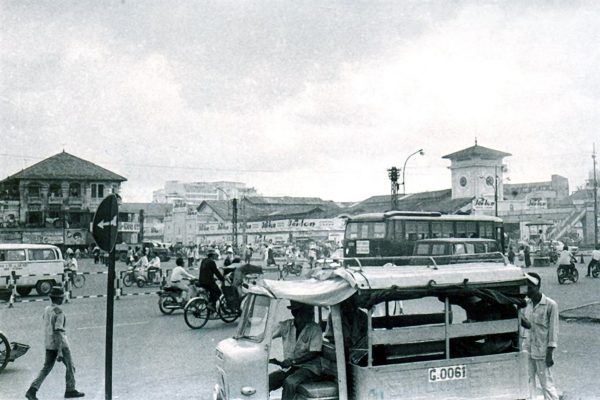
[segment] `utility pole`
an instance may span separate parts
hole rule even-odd
[[[498,178],[497,165],[495,165],[495,175],[494,180],[495,178],[494,191],[494,198],[495,212],[495,216],[498,217]]]
[[[391,210],[397,210],[398,204],[398,190],[399,186],[398,182],[399,170],[397,167],[391,167],[388,171],[388,176],[391,182]]]
[[[594,201],[594,246],[596,247],[598,244],[598,218],[597,195],[597,186],[596,167],[596,163],[595,142],[593,145],[593,152],[592,156],[593,160],[593,179]]]
[[[246,219],[246,205],[245,196],[242,196],[241,203],[242,223],[242,238],[243,244],[248,244],[247,236],[246,231],[247,220]]]
[[[238,220],[237,211],[237,198],[233,198],[232,201],[232,246],[234,249],[234,251],[237,251],[238,244],[237,235],[238,231],[237,230],[237,224]]]

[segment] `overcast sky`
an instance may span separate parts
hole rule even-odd
[[[151,201],[152,191],[161,188],[166,180],[200,181],[241,180],[265,195],[315,196],[341,201],[353,201],[390,192],[386,168],[402,165],[409,154],[423,147],[426,156],[412,156],[406,170],[406,192],[450,188],[449,162],[441,156],[473,145],[476,136],[479,144],[513,154],[505,160],[511,182],[548,181],[552,173],[569,177],[571,189],[583,184],[592,165],[591,153],[600,125],[600,3],[592,1],[463,2],[459,1],[350,2],[302,1],[8,1],[2,0],[0,14],[0,177],[4,178],[42,159],[64,150],[128,177],[123,187],[124,201]]]

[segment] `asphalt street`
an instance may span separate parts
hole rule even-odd
[[[219,341],[235,334],[236,323],[226,324],[221,321],[210,321],[204,328],[194,331],[187,327],[180,310],[169,316],[162,315],[158,309],[156,295],[125,296],[115,302],[113,370],[113,399],[209,399],[215,381],[214,360],[214,348]],[[74,299],[63,307],[67,316],[67,330],[77,370],[77,388],[85,392],[88,399],[104,399],[104,374],[106,299],[102,298]],[[561,321],[558,347],[554,372],[558,387],[570,399],[600,399],[596,371],[600,363],[600,324]],[[0,328],[10,340],[31,345],[29,352],[9,365],[0,374],[0,400],[23,399],[25,392],[42,365],[44,355],[41,314],[48,301],[28,303],[16,303],[13,308],[7,308],[6,303],[0,303]],[[542,276],[542,290],[557,301],[561,310],[599,301],[600,279],[585,278],[585,265],[577,264],[581,277],[577,284],[558,285],[554,268],[530,268]],[[61,399],[64,392],[64,367],[58,363],[38,393],[39,399]],[[85,288],[74,290],[74,295],[106,294],[106,275],[87,275]],[[91,272],[102,271],[104,267],[84,260],[79,270]],[[125,288],[125,293],[155,291],[155,288]],[[172,260],[163,266],[171,269],[175,265]],[[123,269],[125,264],[117,263],[117,269]],[[275,278],[275,273],[268,273],[266,277]]]

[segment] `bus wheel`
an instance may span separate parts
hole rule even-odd
[[[45,280],[43,281],[38,281],[36,285],[36,291],[37,291],[39,295],[41,295],[45,296],[49,294],[54,283],[53,281]]]
[[[30,294],[32,290],[32,287],[17,287],[17,291],[19,295],[24,296],[26,296]]]

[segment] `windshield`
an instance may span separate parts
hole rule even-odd
[[[240,322],[237,338],[245,338],[261,342],[263,339],[268,318],[270,299],[264,296],[250,295],[244,305],[241,324]]]

